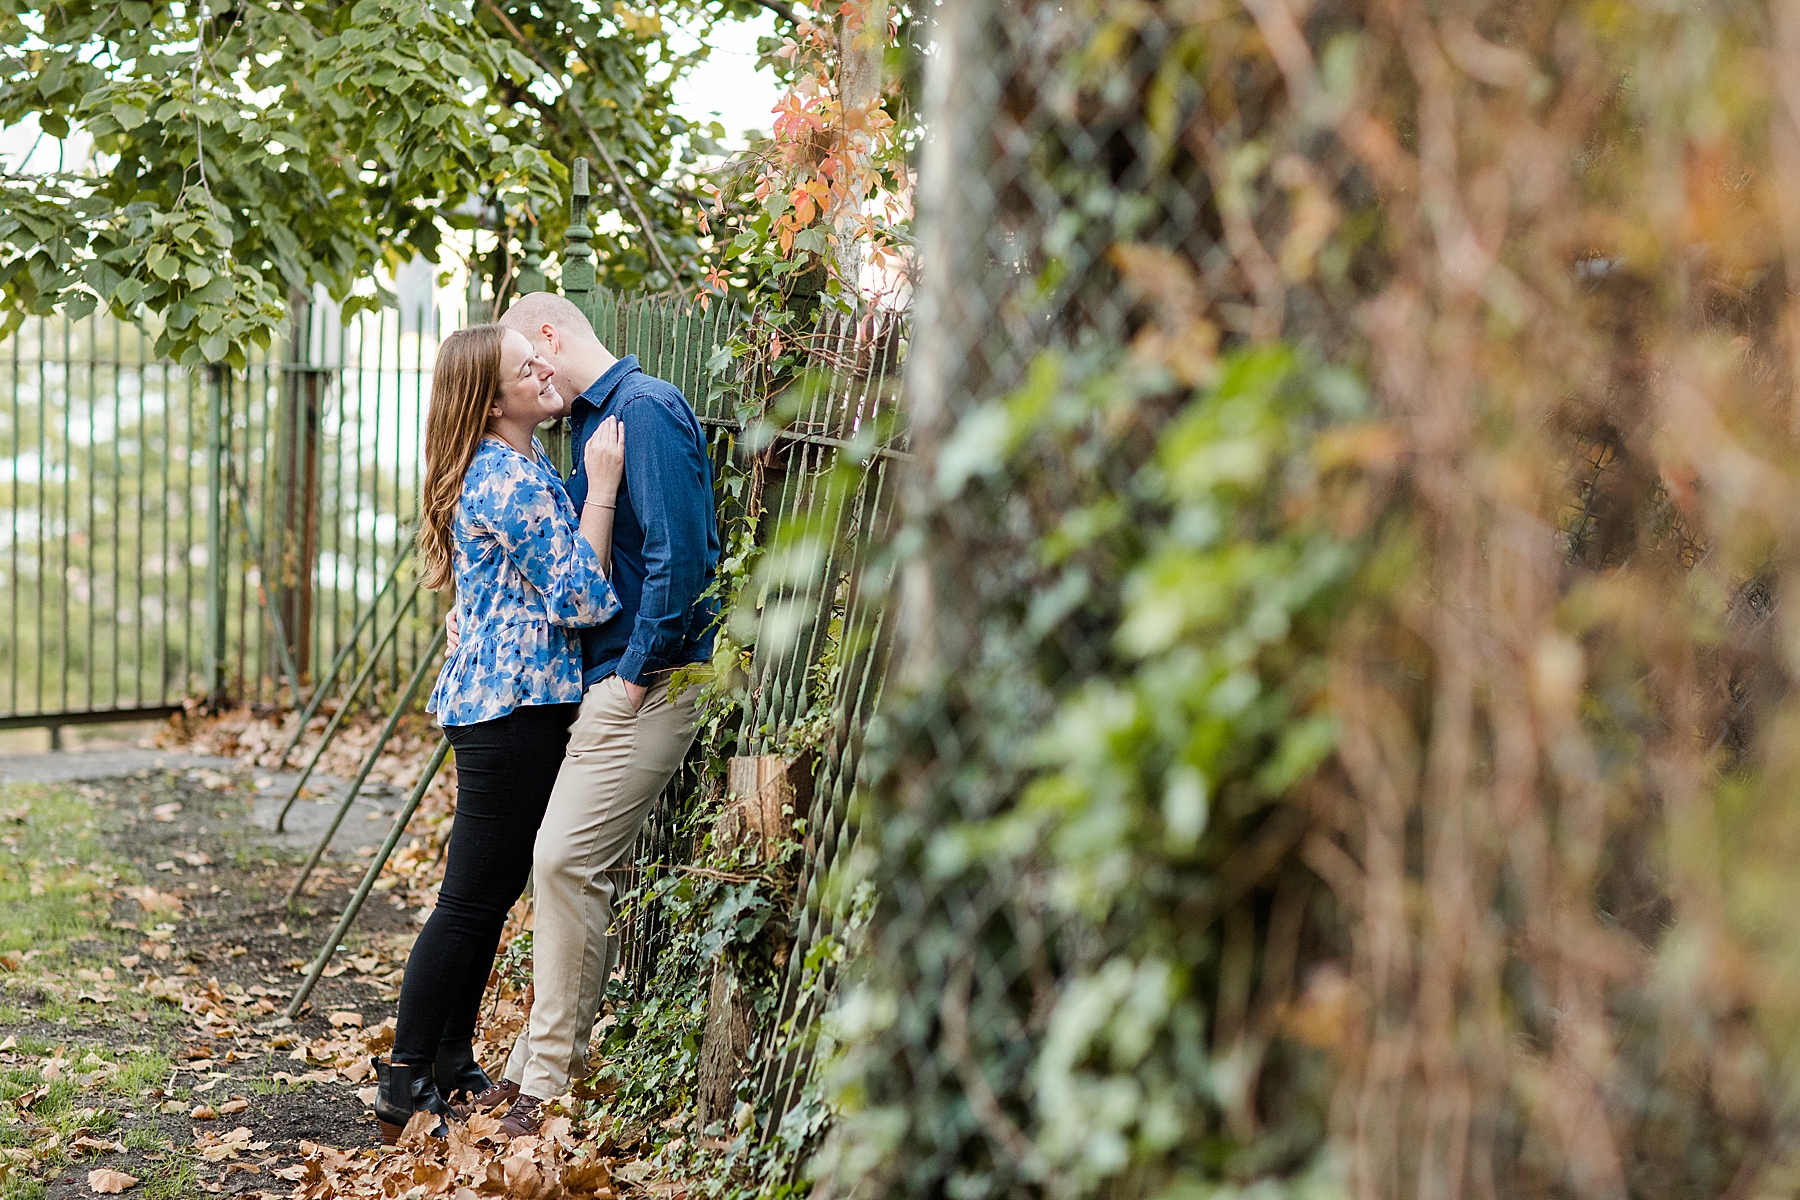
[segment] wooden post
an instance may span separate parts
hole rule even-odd
[[[794,815],[804,811],[811,803],[814,756],[809,753],[791,760],[778,755],[735,756],[729,760],[727,774],[727,808],[715,826],[714,845],[740,845],[754,840],[763,859],[771,858],[778,845],[792,837]]]
[[[207,365],[208,379],[206,569],[206,611],[205,666],[209,707],[220,709],[226,704],[228,643],[227,634],[228,611],[226,563],[225,508],[227,501],[224,481],[226,442],[225,390],[229,368],[221,362]]]
[[[291,304],[292,320],[289,362],[279,403],[276,448],[276,523],[274,553],[263,568],[274,573],[268,584],[293,661],[302,675],[310,675],[313,597],[312,578],[318,551],[319,452],[321,429],[320,408],[324,373],[310,365],[310,306],[303,293],[296,293]],[[304,681],[293,680],[296,690]]]
[[[483,298],[481,259],[479,249],[480,225],[471,230],[471,243],[468,264],[468,281],[465,296],[466,313],[463,328],[491,321],[491,307],[487,313],[482,312]]]
[[[697,1059],[696,1107],[700,1130],[732,1117],[737,1088],[742,1078],[751,1038],[749,1007],[729,959],[721,958],[715,965],[709,992],[701,1046]]]
[[[791,760],[777,755],[737,756],[729,760],[727,774],[727,805],[713,829],[714,848],[754,846],[762,859],[772,858],[780,844],[792,838],[794,817],[810,806],[815,756],[809,752]],[[750,1011],[729,956],[723,956],[715,963],[697,1066],[697,1112],[701,1128],[731,1117],[750,1042]]]

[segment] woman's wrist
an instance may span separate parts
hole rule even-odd
[[[584,502],[583,508],[593,507],[611,510],[616,508],[616,504],[603,503],[591,500]]]

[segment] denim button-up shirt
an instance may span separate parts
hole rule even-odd
[[[484,438],[467,471],[453,521],[453,566],[460,617],[460,643],[445,661],[427,707],[448,727],[496,719],[523,705],[579,702],[583,693],[581,651],[577,629],[602,623],[619,611],[620,604],[591,546],[579,532],[576,511],[538,442],[530,460],[498,438]]]
[[[572,417],[574,471],[566,487],[578,507],[588,494],[582,454],[587,440],[607,416],[617,416],[624,427],[626,449],[623,481],[617,495],[612,547],[613,580],[623,609],[618,620],[582,632],[585,681],[589,687],[615,672],[624,680],[647,685],[655,673],[710,658],[717,608],[710,592],[720,554],[708,440],[690,404],[676,387],[643,371],[634,355],[619,360],[574,402]]]

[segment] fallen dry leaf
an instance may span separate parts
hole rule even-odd
[[[521,1200],[533,1200],[548,1195],[553,1188],[552,1182],[546,1178],[533,1157],[528,1153],[518,1153],[507,1158],[502,1165],[506,1197],[517,1197]]]
[[[492,1138],[500,1129],[501,1122],[499,1118],[485,1112],[471,1113],[465,1124],[466,1134],[469,1141],[474,1142]]]
[[[350,1011],[333,1011],[328,1014],[328,1023],[335,1028],[353,1027],[362,1028],[365,1019],[360,1012]]]
[[[122,889],[122,894],[137,900],[143,910],[151,914],[162,913],[173,915],[181,913],[183,902],[180,897],[171,893],[163,893],[148,885],[129,887]]]
[[[196,1120],[212,1120],[218,1118],[218,1113],[212,1106],[202,1104],[195,1107],[189,1114],[190,1118]]]
[[[126,1149],[122,1143],[86,1136],[81,1136],[74,1139],[69,1145],[73,1148],[87,1150],[91,1150],[97,1153],[123,1153]]]
[[[414,1112],[401,1133],[398,1144],[404,1147],[428,1146],[432,1143],[431,1132],[440,1120],[438,1115],[428,1110],[420,1110]]]
[[[363,1042],[366,1049],[373,1054],[379,1054],[391,1048],[396,1030],[396,1019],[390,1016],[363,1034]]]
[[[195,1145],[206,1162],[219,1162],[229,1158],[236,1158],[239,1151],[245,1150],[255,1151],[267,1148],[268,1143],[256,1143],[251,1141],[253,1134],[249,1127],[241,1126],[221,1135],[210,1132],[196,1131]]]
[[[87,1180],[90,1190],[97,1194],[119,1194],[136,1185],[139,1181],[135,1176],[110,1168],[97,1168],[88,1172]]]
[[[245,1111],[250,1106],[247,1098],[235,1097],[218,1106],[218,1113],[223,1114],[233,1114]]]
[[[456,1180],[451,1167],[438,1162],[427,1160],[416,1162],[410,1175],[413,1183],[424,1187],[428,1195],[438,1195],[449,1191]]]
[[[611,1197],[611,1172],[607,1163],[596,1159],[587,1159],[572,1163],[565,1172],[563,1178],[564,1186],[572,1196],[585,1197]]]

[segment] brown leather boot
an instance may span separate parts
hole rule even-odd
[[[471,1097],[467,1103],[452,1106],[451,1113],[456,1119],[466,1121],[473,1113],[491,1111],[516,1098],[519,1093],[519,1084],[503,1079]]]
[[[543,1101],[538,1098],[519,1093],[505,1116],[501,1118],[499,1131],[511,1138],[536,1135],[541,1123],[540,1109]]]

